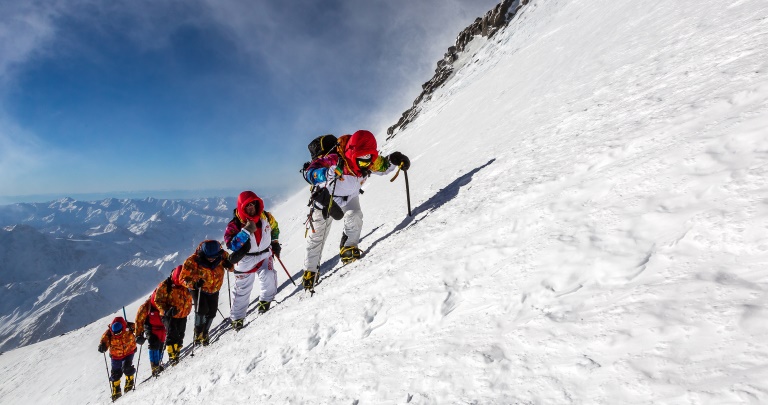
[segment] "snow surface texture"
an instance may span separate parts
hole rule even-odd
[[[0,207],[0,287],[3,291],[0,303],[0,352],[49,338],[82,327],[143,296],[168,274],[178,261],[190,255],[200,242],[206,238],[221,239],[224,225],[230,220],[236,197],[179,201],[148,198],[143,200],[109,199],[93,202],[82,202],[67,198],[45,204],[14,204]]]
[[[768,272],[768,206],[765,198],[768,163],[768,3],[763,0],[720,1],[532,0],[508,27],[488,41],[475,41],[463,66],[425,106],[420,116],[383,148],[388,152],[399,150],[411,156],[410,182],[414,216],[407,219],[403,179],[372,178],[362,199],[366,220],[361,246],[367,253],[363,260],[339,269],[336,251],[341,229],[336,223],[327,245],[322,281],[312,299],[283,282],[274,308],[264,316],[249,315],[245,330],[225,332],[211,345],[119,400],[134,403],[321,403],[330,404],[563,403],[594,404],[668,403],[701,404],[768,403]],[[96,352],[97,341],[110,316],[79,331],[0,355],[0,403],[109,403],[103,357]],[[303,258],[306,193],[272,209],[282,226],[283,261],[297,278]],[[139,381],[149,376],[146,352],[142,358]],[[228,303],[224,296],[219,307],[227,315]]]

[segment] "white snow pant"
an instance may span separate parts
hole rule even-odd
[[[276,295],[277,289],[277,279],[276,272],[273,265],[273,260],[271,256],[264,260],[259,268],[256,272],[236,274],[235,279],[234,288],[232,292],[232,306],[230,315],[230,319],[236,320],[245,318],[250,300],[251,293],[255,279],[258,279],[260,291],[259,298],[260,301],[272,301]]]
[[[330,217],[324,220],[321,209],[315,209],[312,218],[315,233],[309,232],[304,266],[306,270],[313,272],[317,272],[320,264],[323,247],[328,235],[333,219]],[[343,213],[344,233],[348,236],[344,246],[356,246],[359,244],[363,223],[363,213],[360,206],[359,196],[355,196],[346,203],[342,208]]]

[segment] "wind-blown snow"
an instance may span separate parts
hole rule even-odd
[[[713,1],[532,0],[509,26],[487,41],[475,43],[462,68],[424,106],[420,116],[383,148],[387,153],[398,149],[411,157],[410,183],[413,217],[406,217],[403,175],[391,184],[387,178],[372,178],[363,197],[365,259],[339,269],[336,251],[341,229],[336,223],[325,250],[322,281],[312,299],[284,281],[275,308],[261,318],[250,313],[247,327],[238,333],[228,330],[156,380],[147,381],[121,400],[142,403],[409,403],[413,404],[506,403],[768,403],[768,205],[765,198],[768,160],[768,3],[758,0],[725,3]],[[2,403],[108,403],[108,388],[102,356],[96,352],[97,342],[110,317],[63,336],[0,355]],[[306,194],[271,209],[280,223],[284,262],[297,279],[303,259]],[[146,352],[142,358],[139,381],[149,375]],[[219,309],[228,315],[228,299],[223,295]]]

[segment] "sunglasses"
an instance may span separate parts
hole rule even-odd
[[[372,161],[372,157],[369,153],[368,155],[361,156],[356,159],[357,163],[360,168],[365,168],[371,165]]]

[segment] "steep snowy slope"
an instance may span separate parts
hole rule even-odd
[[[403,179],[371,178],[362,201],[365,217],[364,260],[339,269],[335,252],[341,229],[337,223],[327,245],[322,283],[313,298],[283,282],[275,308],[261,318],[252,313],[242,332],[225,331],[213,344],[120,400],[141,403],[324,403],[328,404],[565,403],[768,403],[768,272],[768,208],[765,201],[768,149],[768,3],[761,0],[717,1],[532,0],[507,27],[488,40],[474,39],[455,75],[423,105],[420,116],[382,148],[387,152],[399,150],[411,156],[410,186],[414,217],[406,217]],[[108,403],[106,372],[95,345],[109,317],[81,330],[0,355],[0,399],[4,403]],[[281,224],[284,262],[296,276],[301,269],[306,195],[299,195],[273,210]],[[150,375],[144,352],[139,380]],[[229,304],[224,296],[219,307],[226,316]]]

